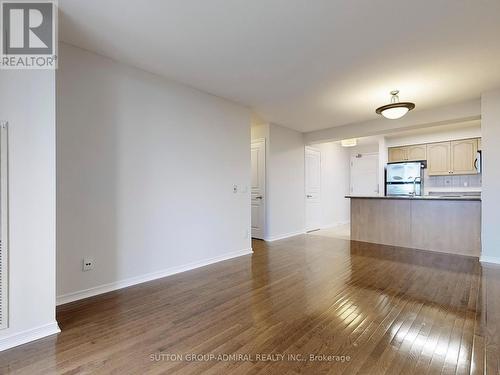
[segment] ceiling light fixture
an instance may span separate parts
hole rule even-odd
[[[399,102],[398,93],[399,95],[399,90],[391,91],[391,104],[385,105],[380,107],[376,109],[376,113],[381,115],[388,119],[398,119],[402,117],[411,110],[415,108],[415,104],[410,102]]]
[[[357,139],[355,138],[351,139],[347,139],[341,140],[341,143],[342,147],[353,147],[357,145]]]

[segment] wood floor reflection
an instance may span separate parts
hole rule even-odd
[[[70,304],[58,308],[57,318],[62,330],[62,334],[0,353],[0,373],[39,374],[69,373],[118,374],[362,374],[499,374],[500,330],[500,268],[480,266],[478,259],[376,245],[325,237],[304,235],[272,243],[253,241],[254,254]]]

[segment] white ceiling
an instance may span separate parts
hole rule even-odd
[[[373,110],[389,101],[389,90],[400,89],[400,99],[416,102],[416,111],[480,97],[480,92],[500,86],[500,0],[251,0],[60,0],[60,38],[66,42],[187,84],[205,91],[249,106],[267,120],[303,131],[309,131],[378,118]]]

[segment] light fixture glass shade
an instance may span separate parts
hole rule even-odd
[[[353,147],[357,145],[357,139],[355,138],[351,139],[347,139],[341,140],[341,143],[342,147]]]
[[[388,119],[398,119],[402,117],[411,110],[415,109],[415,104],[410,102],[399,102],[399,90],[391,91],[391,103],[380,107],[376,109],[376,113],[381,115]]]
[[[383,116],[388,119],[398,119],[404,116],[409,110],[409,108],[405,107],[397,107],[393,108],[389,108],[382,111],[381,112],[382,116]]]

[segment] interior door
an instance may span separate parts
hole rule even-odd
[[[379,156],[377,152],[373,154],[359,154],[351,158],[351,180],[350,187],[351,195],[364,196],[375,196],[379,195],[379,183],[378,179],[379,173]]]
[[[309,147],[305,147],[305,182],[306,204],[306,231],[310,231],[320,229],[322,220],[321,205],[321,155],[319,150]]]
[[[263,239],[265,234],[265,210],[266,162],[266,154],[265,139],[252,141],[251,146],[251,230],[253,238]]]

